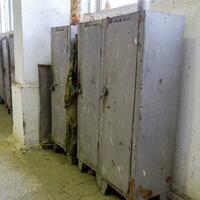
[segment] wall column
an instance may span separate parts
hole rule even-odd
[[[39,142],[39,95],[38,72],[38,64],[51,64],[51,27],[60,26],[69,24],[70,12],[70,2],[63,0],[28,0],[15,0],[13,5],[14,13],[14,31],[15,53],[16,80],[12,87],[13,105],[13,136],[24,146],[28,146],[37,145]]]
[[[82,0],[71,0],[71,12],[70,10],[71,14],[71,18],[70,20],[72,24],[77,24],[79,22],[80,16],[81,1]]]

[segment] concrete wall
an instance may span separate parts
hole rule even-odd
[[[62,0],[14,0],[14,9],[15,49],[16,71],[16,82],[13,86],[13,119],[14,123],[13,130],[14,135],[23,145],[28,146],[39,144],[39,99],[38,76],[38,64],[47,64],[51,63],[51,27],[57,26],[68,25],[70,18],[70,1]]]
[[[155,10],[183,15],[186,16],[184,56],[183,59],[183,73],[182,80],[181,97],[179,119],[177,135],[177,139],[174,169],[174,175],[173,177],[175,185],[179,191],[185,193],[186,195],[194,200],[200,200],[200,0],[152,0],[150,8],[151,10]]]

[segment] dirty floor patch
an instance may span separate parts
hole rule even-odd
[[[81,174],[77,168],[70,166],[67,162],[65,155],[61,154],[55,154],[49,150],[44,150],[25,153],[21,153],[14,150],[6,140],[12,132],[12,121],[6,110],[3,106],[0,106],[0,200],[117,200],[118,198],[111,196],[103,196],[97,186],[95,178],[91,175],[87,174]]]

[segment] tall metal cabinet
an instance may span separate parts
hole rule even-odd
[[[52,83],[53,81],[52,88],[52,135],[54,144],[54,148],[57,145],[61,147],[65,150],[66,150],[66,113],[64,101],[65,92],[67,75],[69,71],[70,59],[70,52],[71,42],[75,39],[75,35],[77,32],[77,26],[66,26],[64,27],[60,27],[52,28]]]
[[[79,60],[80,82],[82,89],[82,93],[79,97],[78,102],[78,153],[80,162],[90,166],[95,163],[93,168],[101,178],[100,186],[104,192],[109,184],[125,197],[129,199],[147,199],[159,195],[161,199],[167,199],[167,194],[171,177],[173,155],[177,120],[180,78],[182,45],[183,39],[184,18],[179,16],[148,11],[143,11],[121,16],[107,19],[96,22],[90,22],[84,23],[79,26]],[[92,30],[96,31],[95,40],[92,34]],[[94,53],[93,57],[85,50]]]

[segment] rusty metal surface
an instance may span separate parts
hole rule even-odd
[[[105,37],[104,54],[105,60],[102,69],[103,70],[101,80],[101,92],[105,87],[108,93],[101,100],[101,110],[100,145],[101,173],[104,178],[124,194],[127,194],[129,189],[131,158],[132,121],[133,119],[134,95],[135,81],[135,75],[137,59],[136,60],[137,52],[137,45],[136,41],[138,36],[138,13],[116,17],[105,20],[104,26],[106,26]]]
[[[99,84],[100,70],[101,62],[100,64],[101,44],[101,25],[99,20],[94,22],[84,23],[79,25],[79,79],[81,86],[81,93],[78,98],[78,159],[90,166],[92,169],[97,170],[98,162],[98,134],[99,112]]]
[[[65,150],[66,150],[66,113],[64,101],[65,91],[66,85],[66,81],[68,74],[70,62],[70,47],[71,43],[75,38],[75,34],[77,33],[77,29],[76,26],[66,26],[64,27],[60,27],[52,28],[52,84],[52,136],[55,143],[60,146]]]
[[[2,41],[2,47],[3,61],[4,75],[4,79],[5,95],[5,101],[6,105],[10,112],[12,109],[12,102],[11,85],[11,77],[10,60],[10,56],[9,45],[8,38],[9,37],[5,36]]]
[[[51,141],[51,85],[52,81],[51,66],[49,65],[38,65],[38,70],[39,86],[40,104],[40,125],[39,129],[40,135],[40,143],[48,143],[48,145]]]
[[[143,199],[160,194],[165,193],[169,190],[169,185],[171,178],[175,139],[177,120],[179,97],[181,66],[182,49],[184,28],[184,17],[147,11],[142,13],[139,31],[140,30],[138,50],[137,81],[136,98],[134,124],[134,133],[132,165],[132,175],[135,179],[135,186],[138,199]]]

